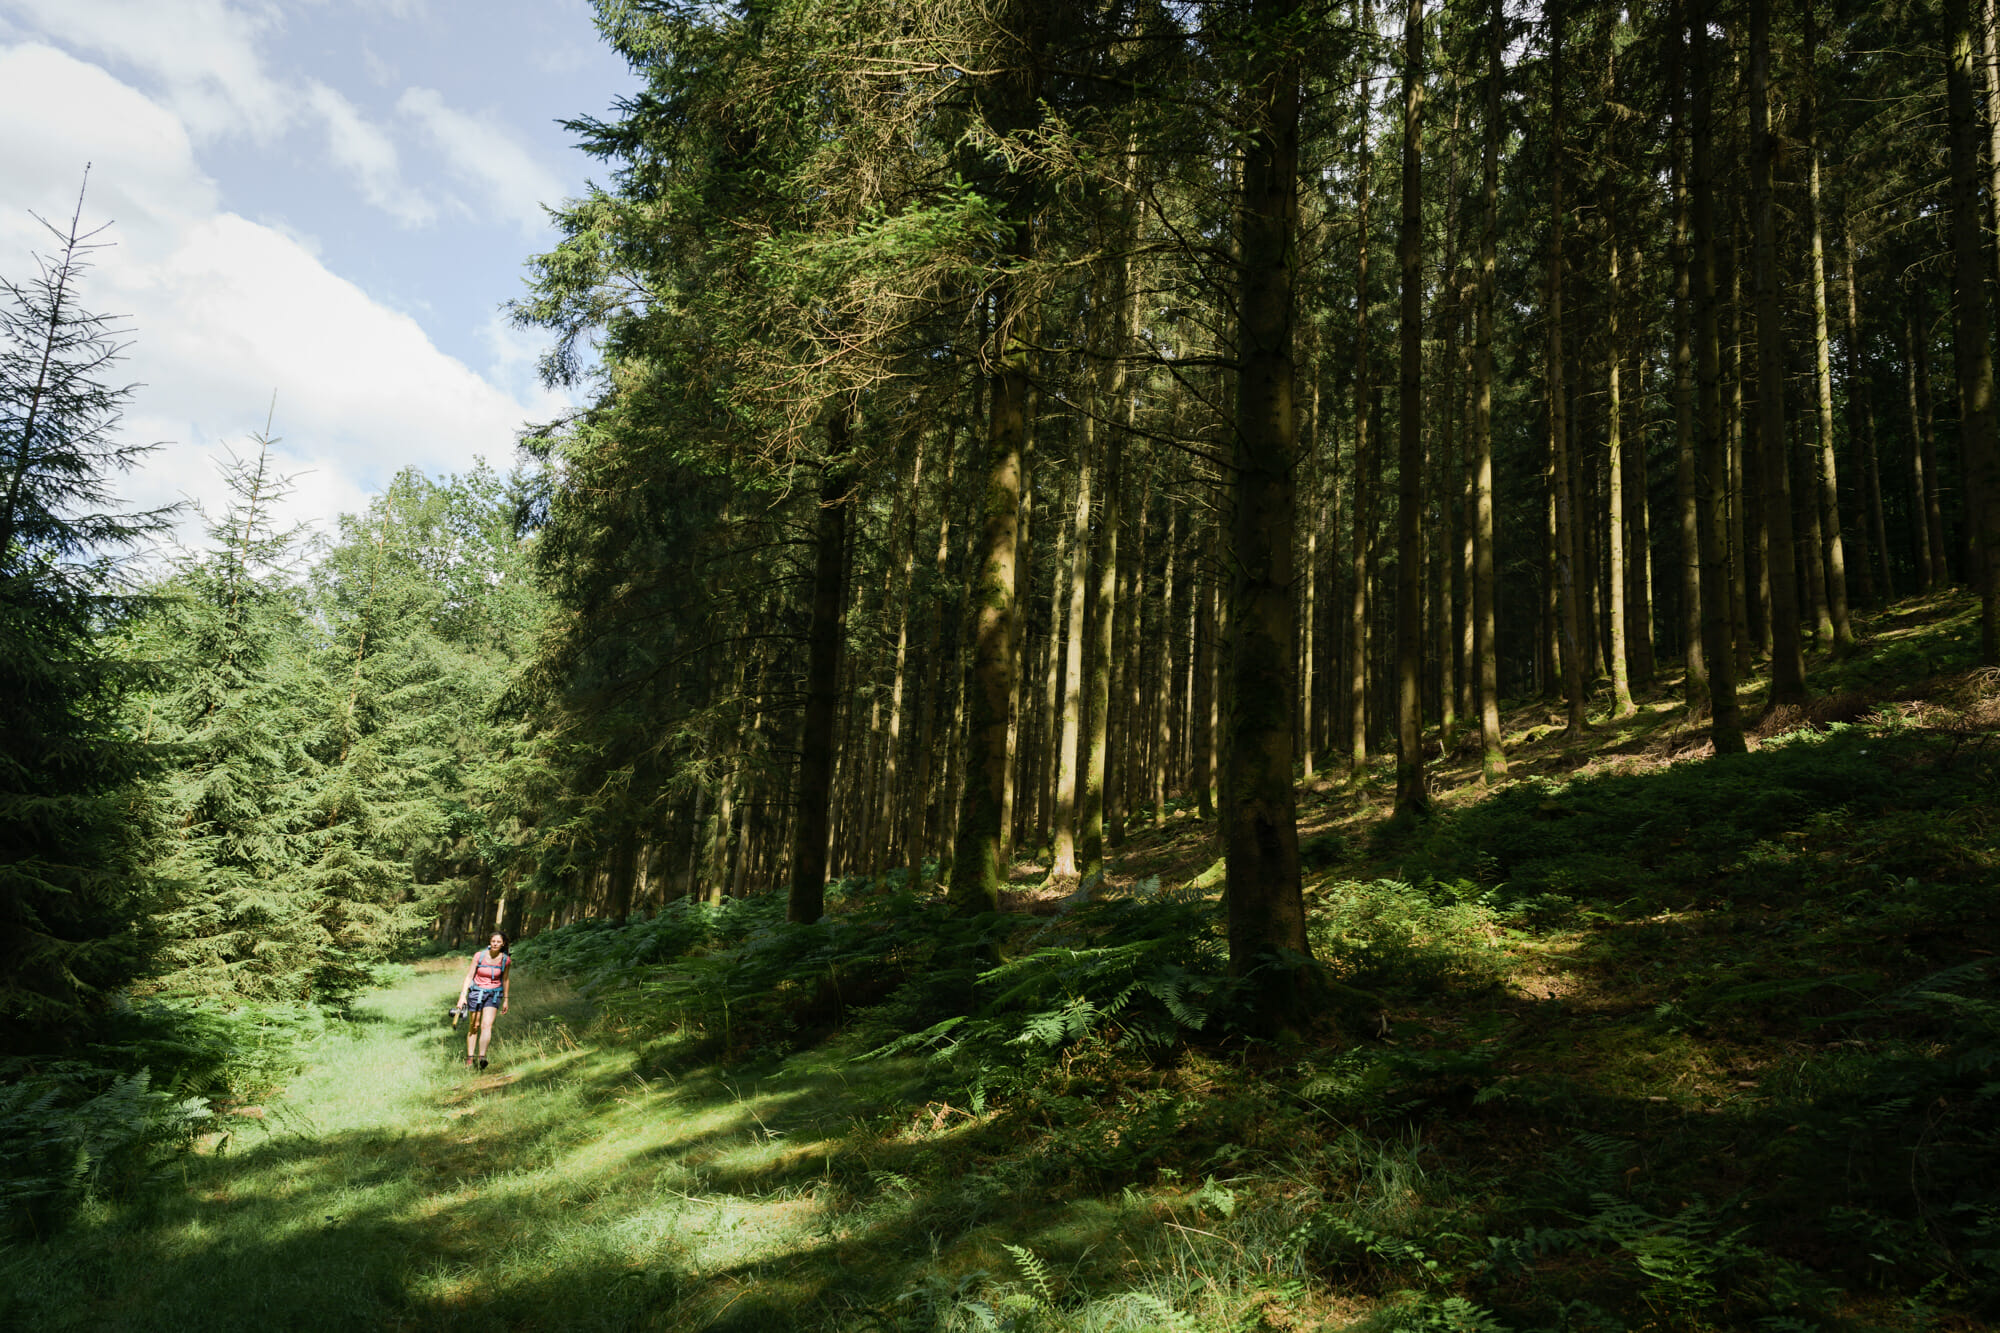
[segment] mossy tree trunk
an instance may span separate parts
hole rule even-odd
[[[1033,312],[1015,277],[1002,274],[991,281],[992,318],[987,338],[987,364],[991,367],[984,482],[978,508],[979,526],[968,590],[972,642],[966,677],[962,776],[949,896],[956,911],[967,914],[996,910],[1006,877],[1004,816],[1010,768],[1010,713],[1015,691],[1015,571],[1030,388],[1028,327]],[[1003,54],[997,71],[981,79],[977,95],[990,129],[1010,137],[1032,129],[1038,118],[1038,67],[1044,12],[1042,0],[1010,0],[991,15]],[[1032,216],[1037,185],[1026,163],[1009,156],[996,162],[995,193],[1006,225],[1012,230],[1006,260],[1017,271],[1033,254]]]

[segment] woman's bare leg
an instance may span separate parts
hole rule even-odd
[[[497,1007],[489,1006],[481,1010],[477,1056],[482,1061],[486,1056],[491,1040],[494,1023],[497,1015]]]

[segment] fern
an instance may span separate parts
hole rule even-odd
[[[1030,1287],[1032,1308],[1043,1314],[1055,1314],[1056,1298],[1052,1277],[1045,1263],[1028,1248],[1009,1243],[1002,1245],[1021,1268]]]
[[[1508,1327],[1491,1312],[1463,1297],[1454,1296],[1441,1299],[1420,1297],[1390,1325],[1401,1333],[1510,1333]]]
[[[189,1143],[193,1126],[210,1115],[206,1100],[155,1087],[149,1070],[106,1076],[108,1071],[72,1062],[62,1065],[57,1073],[30,1076],[0,1087],[0,1226],[23,1222],[39,1230],[42,1218],[54,1218],[90,1195],[127,1193],[151,1180],[163,1157]],[[102,1088],[91,1092],[86,1080]]]
[[[946,1036],[967,1021],[965,1015],[955,1015],[917,1032],[904,1034],[855,1058],[859,1060],[871,1060],[885,1058],[927,1048],[935,1055],[947,1054],[952,1044],[945,1041]]]
[[[1390,1272],[1406,1272],[1428,1281],[1449,1283],[1453,1277],[1421,1248],[1410,1242],[1364,1226],[1328,1208],[1314,1214],[1291,1231],[1279,1248],[1279,1253],[1294,1263],[1310,1249],[1331,1242],[1334,1250],[1357,1254]]]
[[[1237,1206],[1237,1197],[1235,1191],[1217,1183],[1212,1175],[1205,1178],[1203,1185],[1190,1196],[1190,1202],[1196,1205],[1213,1209],[1220,1217],[1227,1218],[1234,1216]]]

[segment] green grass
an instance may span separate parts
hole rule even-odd
[[[979,1312],[1034,1289],[1020,1255],[1070,1264],[1114,1246],[1130,1263],[1164,1232],[1151,1199],[1048,1200],[993,1171],[943,1183],[932,1168],[989,1126],[958,1108],[911,1098],[910,1062],[846,1063],[820,1051],[754,1070],[649,1068],[633,1046],[592,1037],[585,1008],[561,983],[523,971],[484,1077],[462,1071],[462,1041],[440,1024],[454,977],[428,966],[367,998],[351,1023],[314,1046],[309,1065],[271,1102],[235,1116],[179,1164],[172,1185],[120,1206],[93,1204],[55,1241],[11,1246],[0,1259],[0,1326],[61,1330],[452,1328],[620,1329],[978,1327]],[[1079,1313],[1075,1328],[1145,1327],[1165,1305],[1153,1292],[1199,1281],[1140,1265],[1143,1281]],[[1182,1268],[1214,1242],[1195,1229],[1170,1257]],[[1068,1296],[1073,1275],[1061,1270],[1047,1280]]]

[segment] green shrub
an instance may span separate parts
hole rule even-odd
[[[1499,978],[1507,957],[1493,945],[1494,915],[1483,893],[1470,884],[1418,886],[1392,879],[1370,882],[1344,881],[1321,885],[1308,907],[1308,934],[1317,960],[1338,978],[1352,986],[1378,992],[1425,993],[1453,987],[1486,985]]]
[[[87,1199],[127,1197],[158,1177],[164,1165],[186,1148],[220,1099],[265,1090],[297,1066],[300,1048],[326,1029],[326,1013],[314,1006],[248,1005],[229,1011],[213,1003],[148,1000],[102,1020],[97,1041],[82,1047],[71,1058],[0,1061],[0,1232],[24,1230],[46,1235]]]
[[[703,949],[739,940],[783,922],[784,900],[776,896],[726,900],[714,904],[677,900],[666,905],[653,918],[637,918],[622,924],[608,919],[578,921],[523,941],[513,949],[517,960],[564,977],[586,993],[633,983],[645,969],[671,963]]]

